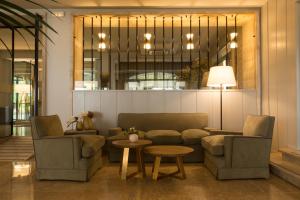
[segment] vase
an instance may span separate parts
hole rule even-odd
[[[130,134],[129,137],[129,141],[132,142],[137,142],[138,140],[138,135],[136,134]]]

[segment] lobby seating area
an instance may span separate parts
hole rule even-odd
[[[32,125],[32,134],[34,142],[36,165],[36,173],[37,179],[88,181],[91,177],[103,164],[102,149],[105,149],[110,162],[121,162],[120,170],[125,166],[127,172],[128,161],[137,162],[139,170],[144,170],[145,162],[154,162],[153,169],[158,161],[151,156],[145,157],[143,149],[144,146],[155,146],[162,148],[157,150],[148,151],[157,153],[149,153],[156,155],[172,155],[173,153],[164,153],[169,151],[174,152],[174,156],[166,156],[170,159],[163,160],[166,162],[177,162],[179,172],[183,169],[183,161],[189,163],[200,163],[204,161],[205,165],[217,179],[238,179],[269,178],[269,164],[274,123],[275,118],[270,116],[259,116],[249,115],[245,122],[243,133],[212,129],[207,127],[208,118],[207,114],[201,113],[190,114],[180,113],[159,113],[155,114],[147,113],[138,114],[132,113],[120,113],[118,117],[118,123],[119,127],[110,129],[110,135],[105,143],[105,137],[97,135],[89,135],[89,132],[78,134],[72,135],[70,130],[66,136],[64,134],[60,120],[58,116],[33,117],[31,121]],[[136,141],[130,141],[130,133],[125,132],[134,126],[138,135]],[[180,150],[175,147],[180,145],[190,147],[191,151],[187,150],[188,153],[180,153]],[[116,147],[121,147],[128,148],[128,151],[122,150]],[[129,157],[129,147],[134,149]],[[142,141],[141,146],[134,147],[140,145],[139,141]],[[177,155],[183,155],[178,157],[174,159]],[[123,160],[120,159],[123,153]],[[107,143],[106,147],[103,146]]]
[[[300,0],[190,0],[184,1],[110,0],[0,0],[0,200],[226,200],[300,200],[300,8]]]

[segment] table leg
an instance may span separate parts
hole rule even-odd
[[[129,155],[129,148],[124,148],[123,151],[122,166],[121,174],[121,178],[122,180],[126,180],[127,176],[128,161]]]
[[[186,176],[183,163],[183,157],[181,156],[177,156],[176,159],[177,166],[180,173],[181,173],[182,179],[185,179],[186,177]]]
[[[160,156],[156,156],[155,159],[153,169],[153,180],[157,180],[159,172],[159,169],[161,158]]]
[[[139,174],[140,173],[142,173],[142,174],[143,179],[146,175],[144,162],[143,157],[143,155],[142,148],[138,148],[137,147],[136,152],[137,166]]]

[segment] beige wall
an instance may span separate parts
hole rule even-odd
[[[263,114],[267,114],[274,115],[276,118],[273,143],[273,150],[284,147],[298,148],[300,147],[297,143],[297,115],[297,70],[295,48],[296,43],[295,36],[296,31],[295,14],[296,9],[295,0],[270,0],[262,7],[262,92],[262,110]]]
[[[239,84],[240,88],[249,89],[255,89],[257,84],[257,78],[256,80],[257,70],[257,54],[259,51],[259,49],[257,49],[257,43],[259,36],[258,34],[257,36],[257,23],[256,25],[257,20],[255,15],[249,15],[249,19],[243,24],[241,32],[242,32],[241,43],[242,43],[240,51],[242,52],[242,55],[237,55],[241,57],[241,61],[242,62],[238,63],[239,69],[239,73],[238,77],[240,85]]]

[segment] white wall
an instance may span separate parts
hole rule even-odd
[[[52,16],[48,16],[48,23],[56,29],[60,33],[58,34],[48,31],[48,33],[53,40],[55,44],[47,43],[47,52],[46,85],[46,114],[49,115],[54,114],[58,114],[63,122],[66,122],[72,115],[72,97],[73,81],[72,83],[73,75],[73,18],[69,11],[66,11],[66,16],[63,18],[57,18]]]
[[[297,93],[300,93],[297,89],[297,76],[296,51],[296,45],[298,45],[295,40],[296,14],[295,16],[296,8],[295,0],[269,0],[262,9],[262,93],[262,110],[263,114],[267,114],[274,115],[276,118],[273,141],[273,149],[276,149],[284,147],[296,148],[300,148],[300,143],[297,143],[297,138],[299,141],[300,135],[297,126]]]
[[[219,128],[220,124],[220,94],[218,90],[188,90],[184,91],[73,91],[73,115],[77,115],[83,112],[92,111],[96,113],[96,124],[97,128],[106,133],[108,128],[116,127],[117,123],[117,117],[119,113],[195,113],[197,112],[208,113],[209,119],[209,127]],[[246,117],[249,114],[259,114],[256,90],[232,90],[224,92],[223,99],[223,129],[241,131]]]

